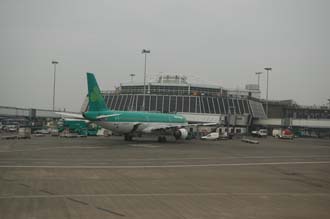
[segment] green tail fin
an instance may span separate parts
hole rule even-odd
[[[94,75],[93,73],[87,73],[88,92],[89,102],[89,111],[105,111],[109,109],[107,108],[103,97],[101,93],[98,85]]]

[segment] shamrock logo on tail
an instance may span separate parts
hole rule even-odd
[[[97,87],[94,87],[91,93],[91,101],[94,102],[98,102],[102,100],[102,96],[101,96],[100,92]]]

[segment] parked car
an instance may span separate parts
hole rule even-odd
[[[17,132],[17,126],[15,125],[8,125],[6,128],[7,131],[10,132]]]
[[[46,129],[41,129],[40,130],[36,130],[35,129],[34,134],[49,134],[49,131]]]
[[[203,140],[221,140],[232,139],[233,135],[232,133],[228,133],[230,134],[226,133],[228,132],[220,133],[220,137],[218,132],[213,132],[211,133],[207,134],[209,135],[203,136],[200,138]]]
[[[218,140],[219,138],[219,133],[217,132],[214,132],[210,133],[208,135],[204,136],[201,137],[202,140]]]

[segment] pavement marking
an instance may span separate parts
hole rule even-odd
[[[130,144],[128,145],[132,147],[136,147],[151,148],[157,148],[162,147],[157,145],[143,144]]]
[[[59,149],[95,149],[102,148],[106,148],[108,147],[95,146],[97,147],[87,146],[64,146],[60,147],[50,147],[38,148],[26,150],[6,150],[0,151],[0,153],[6,153],[17,152],[21,152],[38,151],[48,150]]]
[[[204,164],[170,165],[141,165],[113,166],[99,166],[93,165],[95,166],[85,165],[75,166],[65,165],[59,166],[60,165],[49,166],[51,165],[46,166],[26,165],[1,165],[0,168],[47,168],[70,169],[127,169],[150,168],[180,168],[203,167],[215,167],[238,166],[254,166],[277,165],[293,165],[316,164],[330,164],[330,160],[326,160],[328,161],[312,161],[290,162],[267,162],[245,163],[220,163]]]
[[[294,155],[296,156],[240,156],[242,157],[238,156],[216,157],[190,157],[192,158],[187,157],[169,158],[145,158],[137,159],[139,158],[133,159],[135,158],[129,159],[95,159],[95,161],[103,162],[114,161],[154,161],[181,160],[205,160],[216,159],[220,160],[235,159],[269,159],[290,158],[330,158],[330,155],[318,155],[300,156]],[[86,161],[86,159],[77,159],[73,158],[68,159],[58,158],[36,158],[28,159],[24,158],[22,159],[1,159],[0,162],[3,161],[56,161]],[[93,162],[93,159],[88,159],[88,161]]]
[[[216,192],[212,193],[135,193],[121,194],[123,193],[117,194],[82,194],[48,195],[0,195],[0,199],[34,199],[57,198],[66,198],[70,200],[74,198],[71,197],[79,198],[90,197],[88,198],[96,197],[94,198],[101,197],[101,198],[108,197],[113,197],[111,198],[120,197],[169,197],[174,196],[172,197],[187,196],[268,196],[297,196],[301,197],[316,196],[330,196],[330,193],[309,193],[303,192],[299,193],[295,192],[294,193],[286,192],[261,193],[257,192],[255,193],[239,192]],[[75,202],[80,200],[74,199]],[[87,204],[89,203],[83,202]]]

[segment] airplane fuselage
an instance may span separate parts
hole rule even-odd
[[[174,126],[179,127],[187,126],[187,121],[183,116],[174,114],[153,113],[143,112],[119,111],[114,111],[102,111],[92,112],[94,111],[84,113],[85,118],[89,119],[104,128],[120,134],[137,133],[151,133],[154,128],[160,128],[169,126],[174,127]],[[97,119],[98,116],[105,116],[110,114],[110,117],[105,118],[102,120]]]

